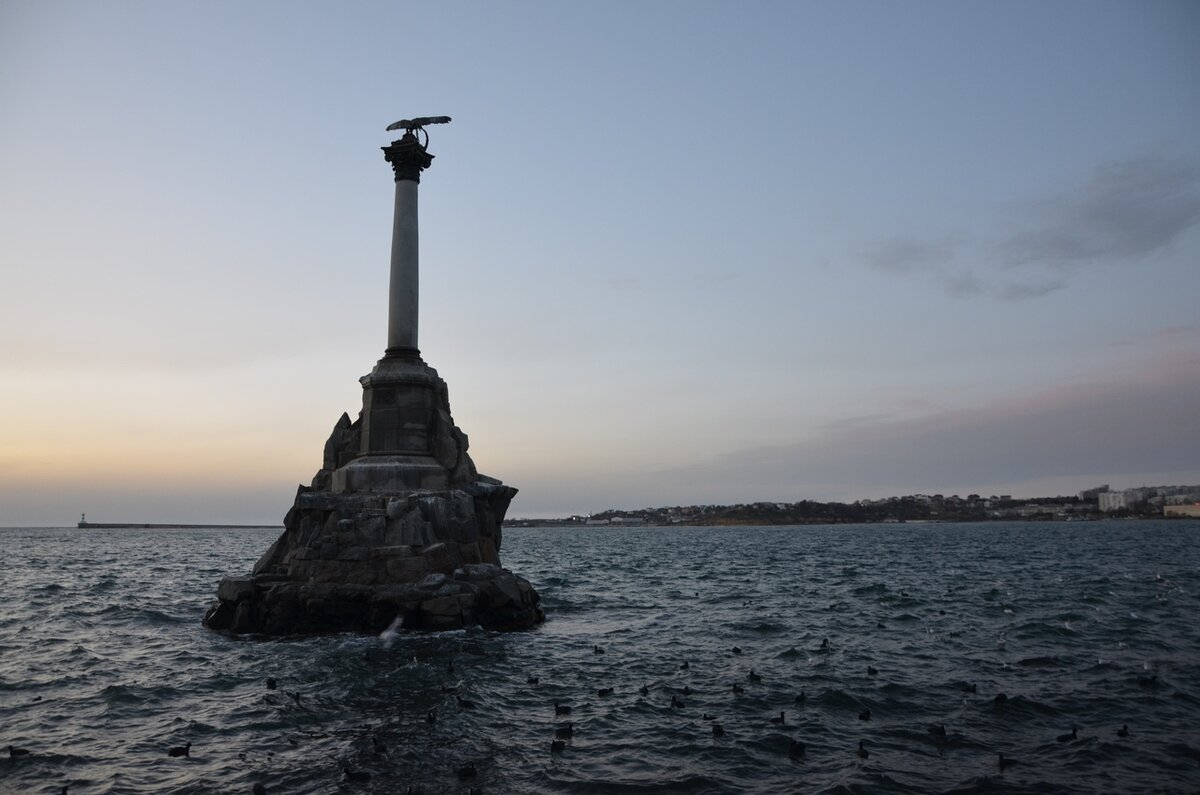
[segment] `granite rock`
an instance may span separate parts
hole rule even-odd
[[[407,630],[445,630],[477,625],[494,630],[519,630],[536,626],[544,620],[540,598],[529,582],[501,567],[502,522],[516,489],[478,473],[467,452],[468,439],[451,420],[445,383],[421,361],[382,363],[363,382],[366,395],[373,388],[378,394],[364,398],[364,414],[354,423],[343,413],[323,449],[322,465],[309,486],[299,486],[281,535],[256,562],[250,576],[225,578],[218,587],[217,600],[203,618],[206,627],[235,633],[292,634],[351,631],[378,633],[399,620]],[[391,459],[367,448],[370,436],[368,405],[382,417],[376,423],[396,422],[387,410],[411,420],[404,428],[416,428],[405,440],[428,438],[421,449],[401,451],[395,479],[386,474]],[[433,408],[424,421],[410,411],[432,393]],[[365,461],[370,465],[354,478],[337,475]],[[404,480],[436,487],[379,488]],[[404,397],[405,378],[420,399]]]

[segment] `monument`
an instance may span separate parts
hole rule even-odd
[[[371,372],[362,378],[363,408],[354,423],[343,413],[325,445],[322,465],[309,486],[300,486],[293,505],[284,518],[284,532],[260,558],[249,576],[224,578],[203,623],[212,629],[243,633],[287,634],[353,631],[377,633],[393,625],[416,630],[455,629],[473,625],[496,630],[524,630],[544,621],[539,596],[528,581],[500,567],[503,518],[516,489],[478,473],[467,451],[468,439],[451,418],[447,385],[423,360],[418,349],[418,189],[421,173],[432,165],[425,126],[450,122],[445,116],[408,118],[387,127],[388,131],[403,129],[403,136],[382,149],[396,179],[389,291],[387,348]]]

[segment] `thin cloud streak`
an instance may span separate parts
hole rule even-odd
[[[991,297],[1006,301],[1022,301],[1041,297],[1068,287],[1068,277],[1086,267],[1135,265],[1171,247],[1186,232],[1200,223],[1200,166],[1161,155],[1150,155],[1100,165],[1078,188],[1055,197],[1028,200],[1017,206],[1015,228],[992,243],[893,237],[880,242],[862,257],[871,268],[887,273],[925,277],[940,282],[948,295],[956,298]],[[998,274],[1019,270],[1032,271],[1033,277],[1010,282]],[[981,263],[976,269],[962,262]]]
[[[1101,165],[1083,186],[1071,193],[1056,198],[1032,202],[1022,209],[1027,227],[1009,236],[1001,245],[1006,264],[1013,266],[1032,265],[1056,270],[1098,264],[1133,262],[1147,257],[1168,246],[1200,220],[1200,167],[1156,155]]]
[[[1088,477],[1104,478],[1120,472],[1200,471],[1200,418],[1194,408],[1200,404],[1200,353],[1145,366],[1140,372],[1104,382],[1074,384],[973,410],[943,411],[915,419],[865,417],[826,425],[816,438],[795,444],[743,449],[700,463],[652,472],[626,472],[600,476],[584,484],[533,471],[522,473],[526,499],[544,509],[542,493],[554,493],[554,505],[600,508],[804,499],[851,499],[903,492],[933,492],[982,488],[991,484]]]

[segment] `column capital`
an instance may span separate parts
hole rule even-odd
[[[406,132],[405,136],[386,147],[382,147],[386,161],[392,165],[395,175],[395,181],[408,180],[419,183],[421,171],[429,167],[433,158],[412,132]]]

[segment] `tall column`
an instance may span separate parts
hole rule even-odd
[[[385,160],[393,166],[396,184],[389,288],[388,343],[385,357],[418,356],[419,274],[418,203],[418,188],[421,171],[428,167],[433,159],[412,132],[407,132],[402,138],[383,148]]]

